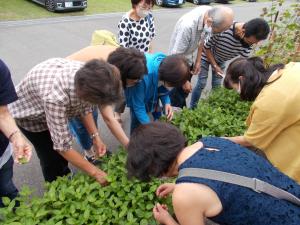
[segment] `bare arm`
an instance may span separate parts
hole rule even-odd
[[[172,200],[175,214],[178,220],[181,225],[205,225],[205,218],[215,216],[219,214],[222,210],[222,205],[216,193],[212,189],[207,186],[201,184],[183,183],[181,184],[177,184],[173,193]]]
[[[66,59],[74,60],[79,61],[86,62],[93,59],[101,59],[106,61],[108,57],[109,54],[115,50],[116,50],[116,47],[112,46],[101,45],[98,45],[94,46],[89,46],[78,51],[66,57]]]
[[[10,114],[6,105],[2,106],[0,106],[0,129],[7,138],[9,138],[9,141],[12,143],[16,162],[19,162],[19,158],[20,159],[24,157],[26,158],[26,161],[29,161],[31,157],[32,152],[32,148],[31,146],[26,140],[17,126],[14,120]]]
[[[201,39],[199,43],[198,50],[197,49],[197,54],[195,64],[193,68],[192,74],[194,75],[198,75],[200,71],[201,67],[201,60],[203,49],[204,44],[204,40]]]
[[[93,144],[96,149],[96,154],[97,152],[98,156],[103,156],[106,152],[106,146],[100,137],[96,124],[97,121],[94,121],[94,119],[92,113],[89,113],[82,117],[82,121],[85,127],[92,138]]]
[[[105,185],[107,182],[105,178],[106,174],[106,173],[95,166],[83,158],[82,155],[75,150],[74,149],[70,149],[66,151],[58,151],[67,161],[71,163],[78,168],[85,172],[90,176],[95,178],[101,185]]]
[[[244,136],[236,136],[234,137],[224,137],[224,138],[229,140],[237,144],[239,144],[245,147],[253,147],[253,145],[246,140]]]
[[[149,51],[147,52],[152,53],[153,53],[153,42],[151,41],[149,45]]]
[[[209,61],[212,66],[212,68],[215,72],[216,70],[216,73],[221,73],[218,75],[222,76],[220,75],[224,73],[223,72],[222,70],[216,62],[210,49],[205,49],[206,53],[206,55]]]
[[[114,112],[112,106],[106,106],[102,107],[99,107],[100,111],[105,122],[113,134],[123,146],[127,147],[129,140],[123,129],[121,125],[116,119],[114,116]]]

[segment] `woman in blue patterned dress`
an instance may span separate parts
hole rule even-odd
[[[259,179],[291,193],[300,198],[300,186],[294,181],[279,171],[264,158],[241,146],[223,138],[211,137],[204,138],[192,145],[186,147],[186,140],[179,130],[170,124],[159,122],[149,124],[138,127],[133,133],[130,140],[128,150],[127,167],[129,176],[133,176],[146,181],[153,177],[165,176],[170,177],[177,176],[179,171],[185,168],[201,168],[220,171]],[[178,178],[175,184],[170,183],[161,185],[155,193],[160,197],[164,197],[171,193],[174,211],[179,222],[175,221],[170,215],[164,205],[156,204],[153,210],[154,217],[159,223],[167,225],[204,225],[204,219],[208,218],[219,224],[234,225],[300,225],[300,207],[288,201],[279,199],[263,193],[259,193],[245,187],[213,180],[187,176]]]

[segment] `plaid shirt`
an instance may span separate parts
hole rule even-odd
[[[17,101],[9,105],[9,109],[19,126],[31,132],[41,132],[49,129],[54,146],[54,149],[60,151],[67,150],[72,148],[72,136],[69,129],[68,124],[69,119],[92,111],[92,105],[82,101],[76,96],[75,92],[74,79],[76,71],[82,67],[83,63],[60,58],[54,58],[43,62],[34,67],[20,83],[16,88],[17,94],[19,98]]]

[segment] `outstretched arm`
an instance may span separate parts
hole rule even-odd
[[[108,105],[103,107],[99,106],[100,111],[105,122],[108,127],[112,133],[124,147],[128,147],[127,146],[129,142],[129,139],[125,133],[121,125],[114,116],[114,111],[112,107],[113,106]]]
[[[19,129],[16,124],[14,120],[10,114],[6,105],[2,105],[4,106],[0,106],[0,129],[9,140],[12,144],[13,148],[15,161],[18,163],[22,163],[18,160],[25,158],[27,162],[28,161],[30,160],[32,153],[32,148],[31,146],[24,137]]]

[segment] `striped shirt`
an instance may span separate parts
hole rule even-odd
[[[54,58],[43,62],[34,67],[20,83],[16,88],[18,100],[8,106],[10,111],[19,126],[31,132],[39,132],[49,130],[54,145],[54,149],[59,151],[71,149],[73,137],[69,130],[68,123],[70,118],[82,115],[92,111],[92,105],[82,101],[76,96],[74,81],[75,74],[83,65],[84,63],[60,58]]]
[[[232,24],[231,28],[219,34],[216,34],[211,36],[207,39],[206,40],[204,46],[205,49],[210,49],[215,60],[218,64],[223,63],[234,58],[238,56],[247,57],[250,55],[252,48],[251,46],[243,46],[240,39],[234,37],[235,28]],[[202,60],[209,62],[207,58],[205,53],[203,51],[202,56]]]

